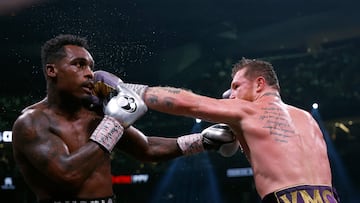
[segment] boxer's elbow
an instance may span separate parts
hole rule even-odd
[[[55,182],[65,188],[67,188],[72,191],[79,189],[88,178],[90,173],[82,168],[80,167],[74,167],[70,164],[71,165],[63,165],[55,167],[51,167],[49,171],[52,171],[47,175]]]
[[[85,180],[80,174],[68,173],[63,173],[52,177],[53,180],[60,188],[68,190],[69,192],[74,191],[76,191],[81,188]]]

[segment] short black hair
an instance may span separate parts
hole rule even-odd
[[[44,72],[45,70],[46,64],[51,63],[66,56],[66,54],[64,48],[65,45],[74,45],[85,48],[85,49],[89,49],[88,43],[86,38],[74,35],[68,34],[61,34],[45,42],[43,46],[41,48],[41,60]]]

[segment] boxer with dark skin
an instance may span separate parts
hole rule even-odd
[[[98,107],[93,105],[94,91],[93,73],[94,61],[88,50],[87,41],[83,38],[71,35],[60,35],[44,43],[42,50],[42,60],[47,87],[47,95],[43,100],[24,109],[13,125],[13,151],[15,160],[27,184],[36,196],[38,202],[90,202],[94,200],[107,203],[114,202],[112,184],[110,150],[93,137],[95,129],[102,128],[105,133],[112,123],[101,124],[105,119],[102,106]],[[141,161],[160,161],[167,160],[184,155],[184,151],[180,149],[176,138],[167,138],[152,136],[146,136],[132,125],[116,135],[121,139],[117,142],[113,142],[116,148],[128,154]],[[99,129],[100,135],[103,130]],[[117,130],[122,129],[117,126]]]
[[[91,133],[101,121],[103,116],[86,104],[89,97],[92,93],[93,84],[92,84],[94,60],[81,40],[73,38],[74,44],[63,45],[63,57],[51,59],[44,64],[44,70],[47,82],[47,98],[40,102],[25,109],[15,123],[13,127],[13,138],[14,156],[27,182],[40,202],[55,199],[77,198],[86,199],[111,198],[113,194],[111,176],[110,154],[105,151],[96,143],[88,140]],[[176,143],[176,139],[165,139],[158,137],[146,137],[138,130],[131,126],[126,129],[122,138],[116,146],[126,152],[143,161],[156,161],[165,160],[182,155]]]

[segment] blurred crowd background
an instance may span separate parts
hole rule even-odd
[[[34,196],[24,182],[12,157],[11,140],[11,129],[14,121],[24,107],[40,100],[45,96],[45,82],[40,61],[40,46],[47,40],[59,34],[75,34],[88,38],[96,64],[94,68],[113,72],[127,82],[188,88],[197,93],[218,98],[230,86],[232,65],[243,57],[267,60],[273,64],[279,77],[282,97],[288,103],[312,112],[321,126],[327,141],[334,177],[334,182],[344,203],[360,202],[360,167],[357,156],[360,151],[360,23],[359,2],[355,0],[336,1],[332,0],[305,1],[301,0],[290,1],[280,0],[257,1],[243,0],[200,0],[196,1],[184,0],[165,1],[127,0],[122,1],[70,0],[2,0],[0,4],[0,64],[1,68],[0,85],[0,202],[34,202]],[[240,151],[233,157],[225,158],[216,153],[204,153],[189,157],[182,157],[171,161],[158,163],[142,163],[118,151],[113,154],[113,176],[114,187],[119,202],[142,203],[176,202],[253,203],[259,202],[255,189],[248,163]],[[167,115],[150,111],[134,125],[146,134],[174,137],[206,128],[209,123],[203,122],[197,123],[194,119]],[[314,103],[318,103],[318,109],[313,108]]]

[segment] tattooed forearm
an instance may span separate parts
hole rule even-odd
[[[146,102],[150,104],[155,104],[159,103],[159,101],[158,96],[154,95],[150,95],[146,98]]]
[[[178,107],[182,100],[182,94],[185,94],[189,91],[180,88],[168,87],[152,87],[154,88],[149,88],[146,93],[145,102],[146,104],[151,105],[151,108],[161,109],[162,110],[179,110]]]
[[[171,108],[174,106],[174,99],[170,97],[166,97],[162,99],[160,98],[156,95],[149,95],[146,100],[146,103],[155,105],[160,104],[164,106],[164,107]]]
[[[163,89],[168,92],[174,94],[179,94],[181,90],[181,89],[170,87],[164,87]]]
[[[164,105],[169,108],[172,108],[174,105],[174,99],[169,97],[165,97],[167,98],[164,98]]]

